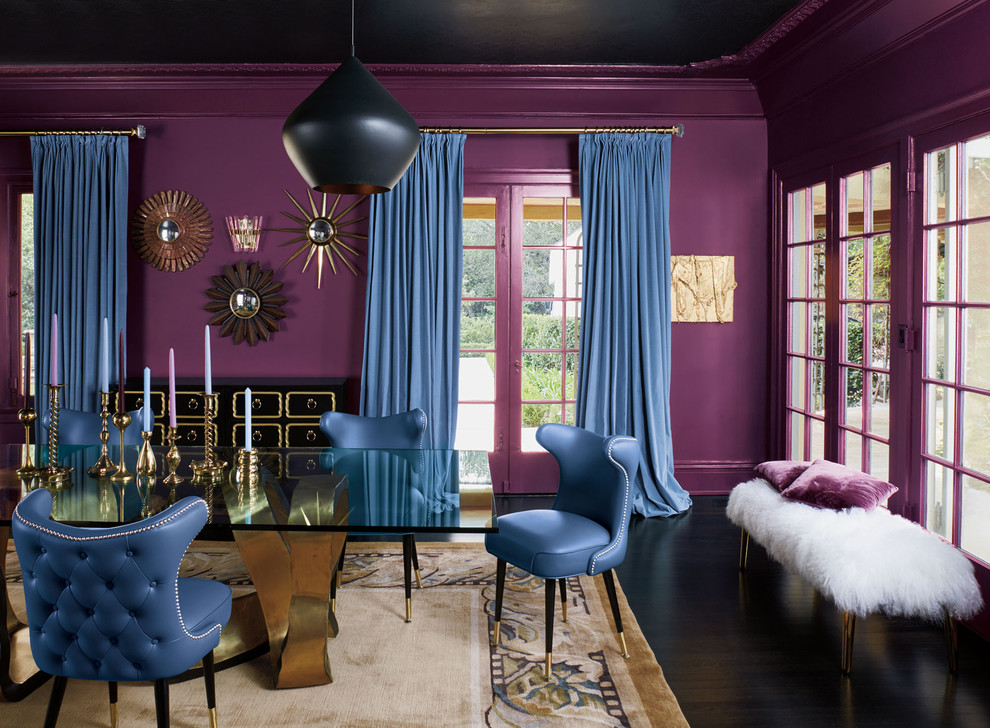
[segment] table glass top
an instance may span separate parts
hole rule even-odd
[[[488,532],[497,530],[488,454],[482,451],[430,450],[367,450],[290,448],[257,450],[256,482],[244,476],[237,449],[217,448],[216,459],[227,464],[213,480],[194,477],[193,466],[204,460],[204,448],[179,448],[178,483],[169,483],[165,448],[156,448],[157,476],[136,475],[126,482],[114,482],[110,475],[95,478],[86,472],[100,459],[100,446],[58,448],[57,464],[73,468],[62,482],[17,471],[25,465],[26,446],[0,445],[0,524],[9,523],[17,502],[31,489],[47,486],[54,494],[53,519],[78,524],[115,524],[153,515],[188,495],[203,497],[210,507],[210,517],[203,536],[231,530],[324,530],[392,533],[403,532]],[[31,446],[31,462],[38,467],[48,466],[47,448]],[[138,448],[125,447],[125,462],[131,474],[137,473]],[[119,462],[120,447],[107,447],[112,462]]]

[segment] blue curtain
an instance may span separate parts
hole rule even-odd
[[[83,135],[31,136],[33,176],[36,283],[36,355],[37,408],[40,415],[48,410],[47,389],[50,369],[52,313],[58,314],[58,336],[60,392],[60,407],[99,412],[99,364],[102,321],[107,316],[110,335],[110,379],[112,384],[117,367],[117,331],[126,327],[126,245],[128,165],[128,138],[120,136]]]
[[[428,416],[424,448],[452,447],[456,428],[462,263],[463,152],[465,136],[456,134],[423,134],[419,152],[404,176],[390,192],[371,197],[365,334],[360,413],[365,416],[386,416],[420,406]]]
[[[670,381],[670,245],[668,224],[671,138],[667,134],[582,134],[579,142],[580,190],[583,224],[585,266],[580,335],[576,414],[577,425],[603,435],[626,434],[638,438],[642,452],[634,499],[634,512],[649,516],[668,516],[688,510],[692,501],[674,477],[669,401]]]

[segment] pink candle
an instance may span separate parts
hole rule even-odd
[[[176,401],[175,382],[174,359],[174,349],[170,348],[169,359],[169,421],[170,427],[174,428],[177,426],[176,419]]]
[[[28,406],[28,402],[30,386],[31,347],[30,333],[24,333],[24,366],[23,389],[23,407],[25,410]]]
[[[59,384],[58,379],[58,341],[57,318],[57,314],[53,313],[52,317],[51,336],[51,345],[50,349],[51,353],[50,369],[49,384],[54,386]]]
[[[125,412],[125,360],[124,339],[123,332],[119,331],[119,371],[117,412]]]

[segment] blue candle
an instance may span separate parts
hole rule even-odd
[[[245,451],[252,451],[252,394],[250,388],[246,388],[244,393],[245,401]]]
[[[109,386],[108,371],[109,367],[108,338],[108,320],[105,316],[102,323],[101,340],[101,348],[99,378],[101,392],[109,392]]]
[[[150,380],[151,372],[149,367],[144,367],[144,393],[143,416],[143,431],[147,432],[151,431],[151,424],[150,389]]]

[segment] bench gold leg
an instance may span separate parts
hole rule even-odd
[[[749,543],[750,539],[749,534],[744,528],[741,531],[740,554],[739,559],[739,571],[745,571],[747,565],[748,557]]]
[[[848,676],[851,672],[851,667],[855,627],[855,614],[846,611],[843,615],[842,659],[842,673]]]
[[[946,642],[949,669],[950,673],[955,674],[958,672],[958,645],[956,624],[955,620],[949,612],[943,608],[943,624]]]

